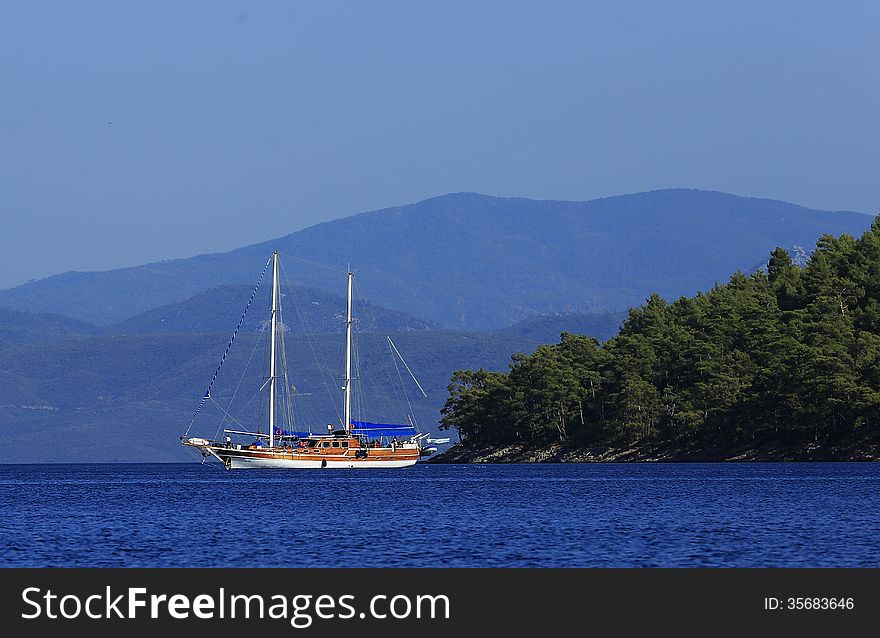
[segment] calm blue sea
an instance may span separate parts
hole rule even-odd
[[[400,471],[225,471],[217,464],[0,465],[0,566],[90,566],[113,567],[190,566],[584,567],[701,566],[880,566],[880,464],[627,464],[454,466],[420,465]]]

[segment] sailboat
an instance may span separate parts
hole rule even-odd
[[[328,426],[328,432],[319,434],[286,430],[277,423],[276,398],[280,376],[278,369],[278,336],[282,327],[280,323],[279,255],[276,250],[272,256],[272,296],[270,320],[267,421],[265,431],[259,426],[256,432],[225,429],[225,440],[217,441],[196,437],[180,436],[181,445],[197,449],[206,458],[216,458],[228,469],[257,468],[287,469],[332,468],[400,468],[414,465],[423,453],[431,453],[420,444],[427,434],[420,434],[413,425],[381,424],[353,420],[352,415],[352,272],[348,271],[345,343],[345,372],[343,389],[343,419],[341,427]],[[233,442],[232,436],[250,438],[250,443]],[[210,398],[211,388],[210,384],[201,402]]]

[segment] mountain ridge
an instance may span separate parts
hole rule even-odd
[[[155,308],[108,327],[107,332],[123,334],[177,333],[198,333],[231,331],[241,316],[250,297],[254,293],[250,311],[242,319],[241,331],[262,331],[266,320],[259,307],[268,308],[270,304],[270,287],[267,283],[254,292],[253,285],[234,284],[212,288],[187,299]],[[319,289],[281,286],[283,318],[288,330],[294,332],[337,333],[344,331],[344,318],[345,300],[342,296]],[[392,310],[357,299],[357,324],[362,331],[385,331],[430,330],[439,328],[438,324],[398,311]]]
[[[733,271],[753,268],[775,245],[812,245],[823,232],[859,234],[870,225],[871,217],[862,213],[820,211],[773,200],[691,189],[668,189],[596,199],[587,202],[496,197],[469,192],[441,195],[412,204],[369,211],[321,223],[284,236],[229,251],[98,272],[69,272],[0,291],[0,307],[37,312],[52,312],[105,326],[225,284],[253,284],[270,251],[277,249],[296,262],[290,277],[293,284],[338,292],[348,261],[355,263],[366,297],[374,303],[458,329],[479,330],[503,328],[531,315],[621,310],[640,303],[651,290],[671,298],[705,288]]]
[[[73,337],[95,335],[101,333],[101,328],[92,324],[54,313],[36,313],[0,308],[0,346],[5,345],[44,342]]]

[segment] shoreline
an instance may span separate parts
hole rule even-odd
[[[557,442],[540,446],[526,443],[520,443],[501,446],[467,446],[456,444],[448,450],[423,462],[442,464],[519,463],[637,463],[663,462],[680,463],[731,462],[880,462],[880,442],[862,442],[846,445],[832,445],[810,444],[798,447],[786,447],[778,444],[768,443],[753,446],[686,448],[670,446],[628,446],[618,447],[596,444],[576,446]]]

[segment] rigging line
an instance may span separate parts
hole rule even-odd
[[[225,410],[222,405],[217,402],[213,397],[210,397],[211,402],[215,404],[224,414],[227,417],[232,421],[233,421],[244,429],[246,427],[239,421]]]
[[[328,270],[338,273],[347,274],[348,271],[337,268],[318,262],[313,261],[300,257],[279,252],[279,254],[287,258],[293,259],[312,265],[324,268]]]
[[[260,395],[260,391],[255,391],[248,400],[248,401],[243,404],[237,414],[240,418],[245,411]],[[219,428],[218,431],[215,435],[215,439],[219,432]],[[224,419],[225,422],[225,416]]]
[[[381,366],[387,378],[387,384],[379,380],[378,369],[376,375],[370,376],[364,372],[364,381],[361,382],[362,396],[370,395],[376,397],[378,404],[387,408],[402,408],[405,400],[404,396],[405,392],[402,383],[395,380],[393,375],[389,368],[387,358],[384,354],[383,347],[380,343],[376,331],[369,331],[372,340],[374,359],[381,362]],[[374,325],[376,321],[365,300],[362,306],[366,314],[371,316],[366,320]],[[370,388],[369,394],[365,389],[368,384]],[[360,353],[361,359],[364,353]],[[364,406],[367,400],[363,400]],[[391,417],[391,411],[387,415]],[[359,336],[365,334],[361,332]]]
[[[360,366],[358,342],[354,328],[352,325],[351,356],[352,370],[351,385],[350,385],[352,401],[351,414],[351,418],[354,419],[356,414],[362,420],[365,413],[364,394],[354,382],[360,377]]]
[[[319,267],[341,274],[346,274],[351,271],[358,275],[365,273],[376,273],[381,276],[387,275],[383,271],[369,268],[364,269],[359,267],[356,271],[352,271],[350,267],[346,270],[342,269],[319,262],[306,259],[305,258],[289,254],[279,251],[279,255],[305,263]]]
[[[303,416],[304,431],[308,431],[311,435],[312,432],[310,424],[315,424],[326,421],[328,422],[332,422],[332,417],[325,419],[326,411],[319,412],[318,408],[314,407],[308,403],[308,398],[300,402],[299,408],[298,408]],[[311,395],[302,395],[306,397]]]
[[[357,359],[357,376],[359,391],[357,395],[361,412],[362,420],[366,420],[370,410],[375,410],[376,415],[385,407],[387,416],[392,416],[386,409],[396,407],[404,402],[405,394],[402,382],[396,384],[383,356],[383,349],[375,332],[369,332],[375,345],[373,358],[381,360],[383,368],[388,376],[388,385],[393,391],[394,397],[376,377],[379,375],[370,376],[364,362],[364,356],[369,356],[370,349],[362,346],[360,338],[365,332],[356,332],[357,338],[355,344]]]
[[[260,331],[257,335],[252,351],[245,365],[228,405],[227,410],[231,410],[234,401],[237,395],[255,354],[257,349],[261,342],[265,331],[261,325]],[[225,416],[220,423],[214,437],[216,439],[225,423]],[[252,396],[248,403],[253,400]]]
[[[326,360],[317,345],[311,329],[305,317],[305,314],[300,307],[296,297],[293,297],[294,306],[305,336],[305,341],[309,348],[318,369],[319,374],[322,383],[336,415],[338,421],[341,422],[342,418],[337,403],[337,395],[331,391],[328,379],[332,380],[333,376],[329,366]],[[282,271],[282,275],[286,277],[286,271],[282,262],[279,262]]]
[[[228,405],[226,409],[231,410],[232,405],[246,376],[257,349],[260,345],[265,335],[265,327],[261,325],[254,342],[254,346],[246,362]]]
[[[354,391],[355,387],[353,384],[352,389],[359,412],[360,420],[366,420],[366,415],[370,413],[371,406],[368,402],[362,379],[362,369],[361,348],[359,336],[361,334],[353,329],[353,348],[355,360],[355,375],[352,381],[357,381],[357,392]]]
[[[391,337],[386,335],[388,342],[391,346],[401,361],[404,365],[406,369],[410,374],[417,387],[418,387],[425,399],[429,398],[428,397],[427,393],[426,393],[410,368],[391,339]]]
[[[360,420],[364,419],[368,409],[368,406],[361,377],[360,328],[360,321],[355,315],[354,309],[355,305],[354,288],[352,288],[351,303],[351,346],[350,350],[351,356],[351,362],[354,367],[353,375],[349,381],[350,393],[354,401],[354,405],[349,416],[353,418],[356,414]],[[352,272],[351,268],[349,263],[348,273]],[[352,277],[351,281],[354,286],[354,278]],[[346,332],[348,332],[348,326],[346,326]]]
[[[286,390],[287,384],[287,376],[286,371],[287,367],[286,360],[285,327],[283,315],[283,306],[282,299],[284,295],[282,287],[280,268],[279,269],[279,284],[277,304],[278,308],[277,317],[278,315],[277,325],[278,335],[277,335],[280,346],[281,371],[276,374],[277,379],[283,381],[280,394],[280,399],[285,417],[289,416],[289,406],[287,403],[287,394]],[[289,426],[289,419],[287,419],[285,424]],[[278,386],[276,379],[276,389]]]
[[[284,322],[282,297],[284,292],[280,290],[278,302],[279,314],[281,329],[280,334],[281,348],[282,370],[281,377],[284,383],[282,398],[285,410],[287,427],[290,427],[294,422],[293,408],[290,384],[286,342],[285,335],[287,331],[287,327]]]
[[[253,403],[256,398],[260,396],[260,391],[258,390],[252,394],[250,400],[249,398],[237,413],[240,417],[248,407]],[[215,442],[220,435],[220,431],[227,422],[227,418],[225,415],[215,433],[214,431],[214,438]],[[229,418],[239,424],[243,428],[247,429],[247,426],[242,423],[233,417],[232,417],[230,412],[226,412],[218,403],[218,407],[224,412],[229,415]],[[259,424],[261,416],[256,419]],[[212,396],[210,401],[216,402]],[[262,405],[259,413],[262,415]],[[259,426],[257,426],[257,430],[259,430]]]
[[[225,361],[231,347],[243,323],[245,317],[254,299],[269,265],[272,261],[271,257],[266,263],[259,277],[256,285],[247,303],[244,311],[221,358],[219,365],[214,373],[202,399],[199,404],[193,417],[183,436],[188,436],[193,424],[206,400],[210,397],[210,393],[216,379]]]
[[[405,397],[408,409],[408,417],[412,425],[415,419],[413,413],[412,405],[410,401],[408,393],[404,392],[404,397]],[[392,360],[394,363],[401,385],[403,385],[402,378],[399,367],[395,358],[394,358],[392,352]],[[389,337],[389,343],[393,348],[393,344]]]
[[[379,357],[379,353],[383,352],[383,347],[380,345],[378,335],[376,331],[378,327],[378,319],[363,294],[363,291],[355,280],[355,287],[365,313],[369,316],[369,320],[374,329],[370,332],[372,336],[378,358],[381,360],[382,366],[394,395],[393,397],[378,386],[381,393],[390,400],[396,399],[396,401],[402,403],[407,394],[406,389],[398,373],[398,382],[396,383],[384,356]],[[393,353],[390,353],[390,357],[393,363],[394,358]]]

